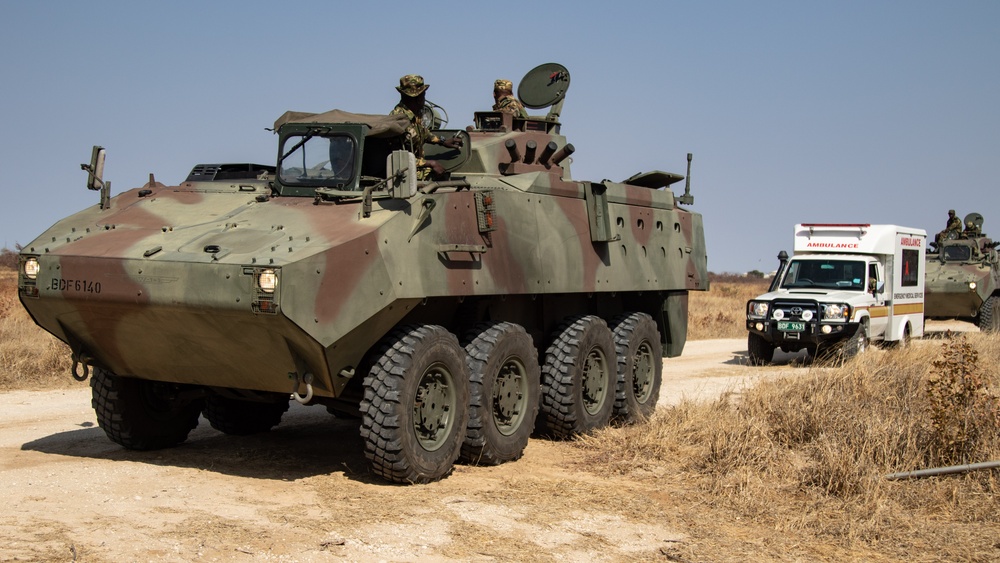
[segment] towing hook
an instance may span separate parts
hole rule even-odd
[[[82,363],[77,357],[73,357],[73,363],[71,369],[71,375],[74,380],[81,382],[86,381],[90,375],[90,365],[86,361],[86,357]],[[82,374],[79,369],[82,365]]]
[[[311,373],[307,373],[303,376],[302,381],[306,387],[306,392],[305,396],[300,395],[298,391],[300,386],[300,381],[298,373],[291,374],[294,379],[293,389],[291,395],[292,398],[301,404],[305,405],[309,403],[313,397],[313,388],[311,384],[313,377]]]

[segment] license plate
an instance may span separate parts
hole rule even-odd
[[[782,331],[795,332],[800,332],[805,331],[805,322],[778,321],[777,326],[778,330]]]

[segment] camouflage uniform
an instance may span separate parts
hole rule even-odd
[[[516,117],[527,118],[528,115],[524,107],[518,99],[512,93],[508,93],[497,98],[492,110],[508,113]],[[504,79],[495,80],[494,91],[511,92],[513,87],[512,82]]]
[[[426,165],[424,157],[424,143],[441,144],[441,139],[435,135],[423,124],[421,117],[405,106],[402,101],[391,110],[390,115],[404,115],[410,122],[403,137],[403,148],[415,154],[419,180],[426,180],[430,175],[430,169]],[[422,76],[412,74],[403,76],[400,80],[400,86],[396,87],[397,91],[406,96],[415,97],[425,92],[429,85],[424,84]]]
[[[949,210],[948,214],[949,218],[945,229],[937,234],[935,242],[937,244],[944,240],[951,238],[958,238],[962,233],[962,224],[961,219],[957,218],[955,210]],[[949,233],[954,233],[954,235],[949,237]]]

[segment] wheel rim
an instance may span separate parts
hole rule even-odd
[[[595,347],[588,354],[584,363],[582,380],[583,402],[584,409],[591,415],[599,414],[606,400],[606,390],[608,385],[609,377],[606,358],[601,350]]]
[[[493,417],[496,427],[501,434],[509,436],[516,432],[524,418],[526,410],[525,399],[527,395],[527,386],[526,369],[519,359],[512,357],[505,360],[497,376],[493,390]]]
[[[652,349],[647,341],[642,341],[639,345],[633,357],[633,374],[632,383],[634,396],[637,402],[641,404],[646,402],[649,398],[652,392],[652,387],[655,376],[655,365],[653,364]]]
[[[416,437],[421,446],[428,451],[435,451],[445,444],[454,423],[455,397],[453,386],[453,376],[444,364],[434,363],[422,374],[417,387],[413,411],[413,426]]]

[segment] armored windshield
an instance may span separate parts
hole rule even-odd
[[[294,186],[323,187],[341,188],[349,184],[355,173],[357,146],[353,137],[343,134],[327,135],[312,131],[299,135],[293,135],[286,138],[277,174],[282,184]]]
[[[971,260],[972,254],[972,248],[969,246],[963,245],[943,246],[943,253],[946,261],[967,261]]]
[[[854,290],[865,290],[866,268],[866,262],[857,260],[831,259],[793,259],[788,266],[788,270],[781,285],[783,289],[812,288]]]

